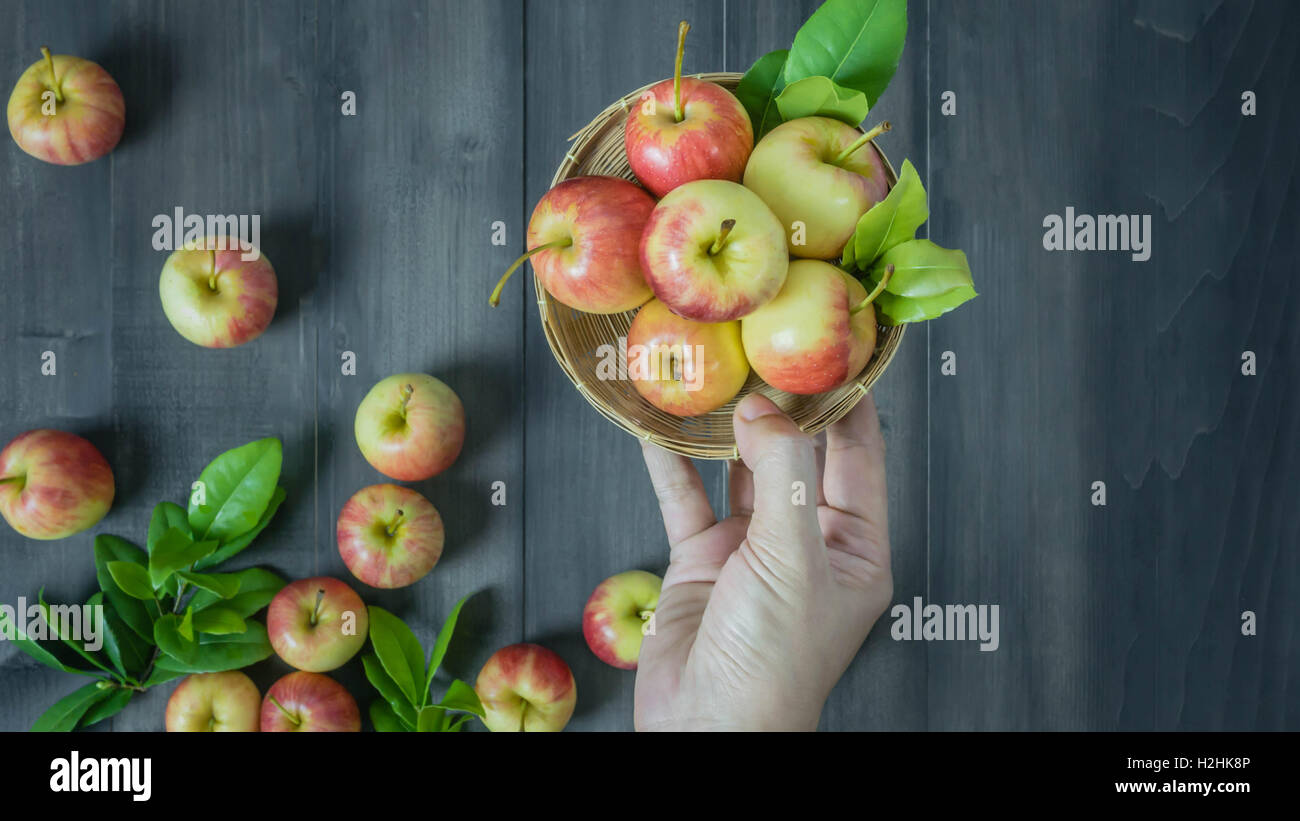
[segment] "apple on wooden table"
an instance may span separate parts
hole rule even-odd
[[[583,633],[588,646],[596,656],[609,665],[622,669],[636,669],[644,633],[657,607],[662,584],[662,578],[645,571],[633,570],[614,575],[602,582],[589,597],[583,612]]]
[[[167,705],[165,723],[167,732],[259,732],[262,697],[253,681],[244,673],[237,671],[222,672],[194,674],[185,677],[170,697]]]
[[[267,615],[267,627],[271,645],[280,658],[297,669],[310,672],[324,672],[336,669],[352,658],[365,644],[369,626],[368,612],[361,598],[343,582],[329,577],[300,579],[285,586],[270,602]]]
[[[789,261],[783,228],[766,204],[754,192],[737,183],[719,180],[699,180],[678,186],[658,203],[651,215],[641,240],[640,251],[643,270],[655,296],[677,315],[700,322],[721,322],[742,318],[776,295],[785,279]]]
[[[7,108],[8,126],[13,139],[24,152],[43,161],[60,165],[77,165],[95,160],[111,152],[120,140],[125,125],[125,105],[120,89],[109,73],[92,61],[69,55],[52,55],[47,47],[41,47],[42,59],[33,64],[21,75],[10,96]]]
[[[260,711],[260,724],[262,732],[361,732],[361,718],[358,706],[352,695],[338,682],[324,674],[298,671],[282,677],[269,689]]]
[[[242,249],[238,239],[207,237],[200,241],[173,252],[165,262],[159,281],[159,291],[165,315],[177,332],[194,344],[210,348],[232,348],[246,343],[260,336],[272,321],[278,302],[278,281],[271,262],[255,248]],[[244,255],[256,254],[255,259],[245,260]]]
[[[354,422],[354,433],[359,448],[366,459],[375,469],[389,477],[401,481],[422,481],[442,472],[454,463],[463,446],[465,434],[465,413],[460,399],[449,386],[432,376],[421,373],[402,373],[383,379],[369,391],[358,407]]]
[[[0,453],[0,513],[15,531],[29,538],[41,540],[61,539],[88,529],[101,520],[111,507],[115,492],[114,476],[107,462],[95,446],[81,436],[57,430],[38,429],[25,432],[14,439]]]
[[[353,495],[343,507],[337,521],[337,541],[341,556],[351,572],[364,583],[377,588],[398,588],[410,585],[427,575],[437,563],[443,551],[444,527],[440,515],[432,503],[415,490],[392,484],[380,484],[364,488]]]
[[[576,704],[576,685],[569,667],[557,653],[535,644],[521,643],[502,648],[491,656],[478,675],[475,688],[485,710],[484,724],[493,732],[558,732],[567,725]]]
[[[637,392],[657,408],[677,416],[694,416],[710,412],[730,401],[744,386],[750,371],[741,340],[741,325],[739,321],[707,323],[688,320],[674,314],[656,298],[643,306],[635,316],[627,335],[627,366],[629,378]]]

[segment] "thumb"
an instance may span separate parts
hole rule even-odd
[[[752,394],[738,404],[733,421],[739,454],[753,475],[754,507],[748,534],[749,544],[763,560],[771,558],[784,565],[807,566],[821,553],[822,539],[816,509],[818,489],[816,457],[811,437],[807,435],[769,399],[757,394]]]

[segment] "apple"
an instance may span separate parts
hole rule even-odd
[[[835,389],[857,376],[870,359],[875,347],[877,331],[873,301],[893,274],[891,265],[879,286],[869,295],[858,280],[835,266],[819,260],[798,260],[791,262],[786,283],[777,297],[742,321],[742,338],[746,354],[755,372],[771,386],[793,394],[815,394]]]
[[[563,181],[549,190],[538,202],[528,223],[527,252],[516,260],[499,280],[491,296],[490,304],[497,307],[505,283],[525,260],[531,259],[535,274],[547,292],[564,305],[586,313],[605,314],[619,313],[638,307],[652,296],[643,274],[637,251],[639,240],[655,202],[647,192],[629,181],[607,176],[579,176]]]
[[[186,676],[172,694],[167,704],[165,724],[167,732],[259,732],[262,698],[256,686],[248,676],[238,671],[221,672],[193,674]]]
[[[61,539],[88,529],[101,520],[111,507],[115,492],[114,476],[104,457],[89,441],[77,435],[56,430],[38,429],[25,432],[14,439],[0,453],[0,513],[15,531],[29,538],[43,540]]]
[[[111,152],[120,140],[125,125],[125,105],[119,86],[104,69],[92,61],[70,55],[52,55],[47,47],[41,47],[43,58],[30,66],[20,77],[9,99],[7,110],[9,130],[14,140],[24,152],[43,161],[60,165],[78,165],[95,160]]]
[[[485,709],[484,724],[493,732],[558,732],[565,727],[572,715],[576,701],[576,684],[569,667],[557,653],[529,642],[503,647],[490,657],[480,672],[475,684],[475,689]]]
[[[254,248],[242,250],[238,239],[208,237],[193,246],[176,250],[166,260],[160,276],[159,291],[165,315],[174,328],[188,341],[207,348],[231,348],[247,343],[262,334],[271,323],[278,301],[278,284],[275,272],[269,260]],[[257,254],[255,259],[246,260],[242,257],[251,251]]]
[[[625,123],[625,151],[633,173],[656,196],[662,197],[685,182],[704,179],[740,181],[754,145],[754,135],[749,115],[738,99],[727,90],[711,82],[680,76],[685,37],[690,26],[684,20],[680,25],[673,79],[660,82],[643,93]]]
[[[272,599],[267,612],[267,625],[271,645],[280,658],[297,669],[310,672],[324,672],[336,669],[352,658],[364,646],[368,633],[368,612],[361,598],[343,582],[326,576],[298,580],[287,585]]]
[[[784,122],[765,135],[756,146],[744,173],[744,185],[757,193],[776,215],[786,232],[789,253],[797,257],[817,259],[839,258],[861,215],[887,196],[889,185],[884,160],[871,141],[891,127],[887,121],[865,134],[838,120],[821,117],[805,117]]]
[[[340,553],[349,570],[364,583],[377,588],[398,588],[410,585],[427,575],[440,559],[444,544],[444,529],[442,519],[433,504],[415,490],[392,484],[380,484],[364,488],[353,495],[343,507],[337,520],[337,540]]]
[[[751,371],[742,346],[740,322],[703,323],[685,319],[674,314],[656,298],[643,306],[634,318],[627,336],[627,373],[638,393],[657,408],[677,416],[692,416],[707,413],[728,403],[743,387]]]
[[[326,675],[312,672],[294,672],[283,677],[273,684],[261,706],[260,723],[262,732],[361,732],[361,718],[358,706],[352,695],[340,684]]]
[[[583,634],[589,647],[596,656],[609,665],[626,670],[636,669],[643,637],[643,629],[652,617],[657,606],[662,584],[662,578],[644,571],[633,570],[617,574],[603,581],[590,596],[583,611]]]
[[[754,192],[737,183],[720,180],[699,180],[678,186],[658,203],[649,219],[640,244],[642,267],[655,296],[677,315],[700,322],[720,322],[742,318],[776,295],[784,281],[789,261],[784,230],[774,214]]]
[[[442,381],[424,373],[402,373],[383,379],[368,392],[357,409],[354,425],[355,438],[364,457],[375,469],[389,477],[401,481],[421,481],[443,472],[455,462],[463,446],[465,434],[465,418],[463,406],[457,394]]]

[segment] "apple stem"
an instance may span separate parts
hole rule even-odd
[[[883,275],[880,281],[867,297],[855,306],[850,309],[850,315],[855,315],[868,307],[885,288],[894,273],[894,264],[887,264]]]
[[[675,121],[679,123],[684,120],[684,110],[681,95],[681,80],[685,38],[690,29],[688,21],[683,20],[679,23],[677,48],[675,57],[674,80],[674,111]]]
[[[492,307],[497,307],[500,302],[501,294],[506,283],[515,271],[528,259],[535,254],[545,250],[568,247],[574,243],[572,237],[565,237],[538,246],[529,250],[519,257],[506,271],[499,280],[490,297],[489,302]]]
[[[397,528],[404,520],[404,510],[399,509],[395,518],[386,528],[387,535],[391,537],[394,535]]]
[[[891,130],[892,126],[889,121],[884,121],[857,139],[852,144],[842,151],[832,160],[832,164],[838,165],[863,146],[868,142],[881,134]]]
[[[313,627],[317,625],[321,606],[325,593],[325,589],[319,589],[317,593],[315,604],[311,616],[310,623]]]
[[[212,267],[212,272],[209,278],[209,287],[211,291],[216,292],[217,290],[217,281],[220,272],[217,270],[216,251],[212,249],[211,253]]]
[[[273,695],[268,694],[267,698],[279,709],[294,726],[301,726],[301,719],[288,711]]]
[[[16,475],[14,476],[0,478],[0,485],[8,482],[17,482],[22,481],[24,477],[21,475]]]
[[[735,226],[737,220],[728,218],[721,223],[719,233],[709,250],[709,255],[715,255],[720,252],[730,233]]]
[[[61,86],[55,73],[55,69],[52,55],[48,47],[42,46],[40,50],[44,56],[51,76],[51,84],[57,103],[62,103],[66,100],[61,90]]]

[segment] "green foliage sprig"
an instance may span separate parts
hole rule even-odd
[[[122,711],[137,693],[186,673],[236,670],[272,655],[266,627],[248,619],[267,605],[286,582],[271,572],[257,567],[228,573],[205,572],[244,551],[267,525],[285,498],[285,490],[277,485],[282,465],[282,447],[278,439],[265,438],[221,454],[204,469],[192,489],[187,509],[166,500],[154,507],[144,549],[114,535],[98,534],[92,550],[99,589],[86,604],[103,607],[103,647],[93,651],[64,631],[40,593],[37,598],[46,624],[59,627],[58,644],[42,642],[26,635],[0,612],[0,630],[13,637],[21,650],[49,667],[96,679],[55,703],[33,724],[33,731],[68,731],[92,725]]]

